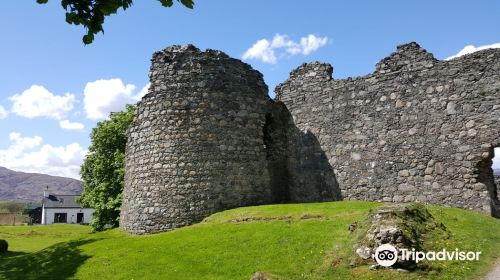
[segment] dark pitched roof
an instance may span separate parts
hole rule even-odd
[[[80,197],[77,195],[55,195],[51,194],[47,196],[49,197],[44,197],[42,201],[43,205],[47,208],[82,208],[82,207],[76,200]]]

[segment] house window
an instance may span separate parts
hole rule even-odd
[[[54,223],[67,223],[67,213],[55,213],[54,216]]]

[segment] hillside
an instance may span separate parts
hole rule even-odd
[[[454,208],[430,206],[429,210],[436,220],[443,223],[450,232],[449,236],[433,236],[428,238],[425,245],[431,248],[482,251],[481,260],[472,262],[454,261],[428,263],[428,268],[411,272],[392,269],[369,270],[368,264],[350,265],[355,255],[353,246],[356,241],[357,231],[352,233],[347,229],[351,223],[364,221],[370,210],[380,207],[381,203],[349,201],[320,203],[268,205],[235,209],[214,214],[198,224],[162,233],[144,236],[134,236],[117,229],[93,234],[87,226],[67,225],[0,227],[0,238],[9,241],[9,250],[0,263],[0,279],[114,279],[225,280],[247,280],[258,271],[269,277],[256,279],[291,280],[298,279],[384,279],[388,280],[447,279],[475,279],[491,270],[493,263],[500,255],[500,221],[484,214]]]
[[[0,166],[0,200],[11,200],[34,201],[39,201],[41,198],[47,185],[51,193],[62,194],[79,194],[81,191],[81,181],[70,178],[61,177],[35,173],[27,173],[14,171]]]

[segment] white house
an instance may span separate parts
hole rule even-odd
[[[83,208],[76,200],[80,197],[77,195],[60,195],[44,194],[42,202],[42,213],[41,224],[65,223],[72,224],[78,223],[79,224],[86,224],[90,223],[92,215],[95,210],[91,208]]]

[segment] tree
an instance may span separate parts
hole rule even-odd
[[[135,107],[129,104],[125,111],[110,114],[110,119],[98,123],[96,127],[92,130],[89,151],[81,167],[80,174],[83,181],[83,191],[79,202],[85,207],[95,208],[91,224],[94,231],[101,231],[108,225],[114,227],[119,226],[119,217],[122,198],[122,192],[124,184],[124,171],[125,149],[127,140],[126,131],[132,122],[134,115]]]
[[[104,33],[103,25],[106,17],[116,13],[121,7],[124,11],[133,4],[133,0],[61,0],[61,5],[66,11],[66,23],[77,25],[82,25],[85,27],[87,34],[83,36],[82,40],[85,45],[92,43],[94,39],[94,35],[100,32]],[[176,0],[181,3],[186,7],[192,9],[194,6],[194,0]],[[175,1],[172,0],[157,0],[165,7],[171,7]],[[35,0],[40,4],[46,4],[49,0]]]
[[[9,213],[14,214],[19,214],[24,208],[24,203],[18,202],[6,202],[4,205],[4,206],[8,211]]]

